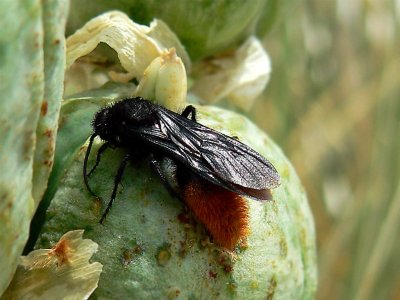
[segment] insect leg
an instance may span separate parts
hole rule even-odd
[[[156,158],[153,154],[150,154],[150,164],[152,168],[160,179],[167,190],[172,197],[180,198],[179,197],[177,193],[173,188],[166,178],[164,173],[162,169],[160,160]]]
[[[95,133],[90,136],[89,143],[85,156],[83,166],[83,174],[84,182],[87,188],[87,189],[93,196],[98,197],[92,190],[89,185],[88,181],[87,168],[87,163],[94,139],[97,135]]]
[[[130,158],[130,154],[127,154],[123,159],[119,167],[116,175],[114,179],[114,187],[112,193],[111,198],[108,204],[106,209],[103,214],[100,220],[101,225],[104,221],[111,208],[116,196],[118,186],[121,180],[126,166],[128,161]]]
[[[188,118],[191,113],[191,120],[195,122],[196,122],[196,108],[194,106],[190,105],[188,105],[183,111],[181,114],[181,116],[186,117],[184,118]]]
[[[107,143],[102,144],[100,148],[98,149],[97,153],[96,162],[94,166],[92,168],[87,175],[89,178],[91,175],[97,167],[99,163],[101,158],[101,154],[110,146],[110,142],[105,142]]]

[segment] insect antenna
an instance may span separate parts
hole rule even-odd
[[[94,133],[90,136],[89,143],[85,156],[83,166],[83,174],[84,182],[88,190],[93,196],[98,197],[92,190],[89,185],[88,181],[87,166],[88,159],[91,151],[92,146],[94,139],[97,135],[98,134]]]

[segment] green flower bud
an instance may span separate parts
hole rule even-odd
[[[281,186],[272,190],[273,200],[263,203],[248,198],[250,233],[246,245],[241,245],[232,253],[213,244],[204,228],[186,209],[182,202],[170,196],[158,178],[149,170],[149,166],[141,159],[129,165],[125,173],[114,205],[104,224],[100,226],[99,221],[111,192],[117,168],[124,154],[122,149],[107,150],[103,155],[99,166],[90,178],[90,186],[105,200],[101,201],[88,193],[83,183],[82,170],[85,147],[81,148],[61,182],[46,215],[46,221],[36,247],[47,248],[56,242],[67,231],[79,228],[85,229],[85,236],[98,243],[99,248],[93,259],[104,265],[103,272],[94,295],[100,298],[166,299],[178,296],[183,298],[256,299],[274,298],[279,299],[312,298],[316,288],[316,265],[314,224],[304,191],[293,168],[274,142],[245,117],[219,108],[198,106],[198,121],[230,136],[235,136],[270,160],[282,176]],[[77,131],[63,123],[60,127],[60,134],[75,141],[78,128],[87,127],[86,138],[91,133],[87,125],[93,116],[87,109],[87,115],[77,114],[69,109],[68,121],[75,124]],[[81,112],[96,100],[83,97],[73,111]],[[93,165],[95,158],[93,153],[88,165]],[[96,143],[92,153],[96,152],[101,143]],[[85,134],[80,133],[81,140]],[[62,110],[67,107],[67,101]]]

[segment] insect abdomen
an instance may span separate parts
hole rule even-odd
[[[188,182],[182,189],[183,199],[199,221],[204,225],[217,244],[229,250],[234,250],[235,246],[240,242],[245,241],[249,233],[249,226],[248,205],[245,199],[239,195],[235,193],[201,179],[196,179]]]

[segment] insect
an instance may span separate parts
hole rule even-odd
[[[83,165],[83,176],[85,185],[90,193],[96,196],[89,185],[88,178],[99,164],[101,155],[108,147],[120,147],[126,149],[126,154],[121,162],[114,180],[114,187],[108,204],[100,220],[103,223],[115,200],[118,186],[121,180],[128,161],[144,155],[148,157],[150,165],[170,193],[184,200],[217,241],[227,248],[232,248],[237,241],[248,234],[247,212],[248,210],[246,202],[241,196],[247,196],[257,200],[267,200],[271,198],[270,190],[280,185],[280,177],[277,171],[269,161],[246,145],[235,139],[196,122],[196,109],[190,105],[179,114],[139,97],[122,100],[100,110],[96,114],[92,123],[93,133],[90,138]],[[98,135],[104,142],[98,151],[95,165],[87,173],[87,164],[93,142]],[[162,165],[166,158],[176,165],[176,179],[178,190],[172,186]]]

